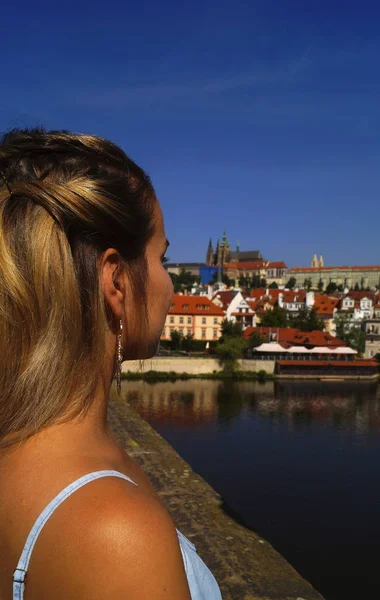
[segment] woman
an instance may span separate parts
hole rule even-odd
[[[188,540],[177,531],[146,476],[116,442],[106,427],[107,403],[111,382],[116,377],[119,392],[122,359],[145,359],[155,354],[173,293],[171,281],[162,264],[168,246],[161,210],[148,176],[120,149],[108,141],[91,136],[36,129],[10,131],[0,142],[0,408],[0,600],[20,599],[167,600],[221,599],[217,583]]]

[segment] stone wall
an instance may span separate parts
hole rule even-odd
[[[200,374],[211,373],[221,370],[220,364],[216,359],[203,357],[198,358],[176,357],[157,357],[144,361],[142,365],[139,361],[124,361],[122,368],[123,372],[131,371],[134,372],[141,371],[145,372],[151,370],[166,372],[172,371],[178,373]],[[275,361],[265,360],[252,360],[244,359],[238,361],[240,369],[244,371],[253,371],[257,372],[263,370],[270,374],[274,373],[274,369]]]

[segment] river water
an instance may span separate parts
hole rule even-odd
[[[380,559],[380,388],[377,383],[275,382],[228,382],[192,380],[161,383],[123,382],[123,395],[129,402],[223,498],[226,510],[238,520],[264,537],[328,600],[371,600],[380,596],[380,578],[378,574]]]

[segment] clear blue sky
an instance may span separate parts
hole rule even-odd
[[[241,250],[258,249],[270,260],[285,260],[289,266],[308,266],[314,252],[323,254],[326,264],[380,264],[380,38],[379,33],[380,3],[376,1],[330,0],[211,0],[183,2],[177,0],[64,2],[60,11],[53,3],[23,0],[1,6],[0,128],[37,125],[94,133],[118,142],[150,174],[162,204],[171,246],[168,257],[173,261],[204,261],[210,234],[215,242],[225,226],[231,246],[240,240]]]

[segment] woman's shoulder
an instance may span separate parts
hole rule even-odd
[[[107,600],[129,597],[137,600],[148,597],[184,600],[190,600],[189,592],[176,530],[167,511],[156,496],[120,478],[108,477],[91,482],[75,493],[62,504],[45,538],[38,560],[33,566],[39,581],[44,580],[44,594],[48,592],[57,599],[75,597]]]

